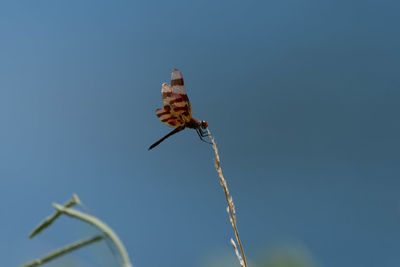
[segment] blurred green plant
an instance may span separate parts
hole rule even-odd
[[[50,226],[60,215],[64,214],[90,224],[102,231],[103,235],[98,235],[82,240],[76,242],[55,250],[49,253],[45,256],[39,259],[34,260],[21,266],[22,267],[32,267],[41,265],[80,248],[87,246],[99,241],[106,239],[110,240],[115,246],[119,252],[122,260],[122,267],[132,267],[128,254],[123,244],[114,231],[103,222],[97,218],[93,216],[71,208],[73,206],[78,204],[82,205],[78,197],[74,194],[71,200],[69,200],[65,205],[53,204],[53,206],[56,210],[56,212],[49,216],[33,230],[29,237],[32,238]]]
[[[306,247],[300,242],[294,242],[280,244],[268,249],[263,251],[260,256],[248,259],[249,266],[256,267],[316,267],[320,266],[317,264],[315,259]],[[228,251],[224,250],[217,253],[214,253],[205,259],[201,266],[213,267],[217,267],[234,266],[235,264],[232,258],[227,252]]]
[[[271,249],[264,260],[261,260],[258,266],[261,267],[317,267],[315,260],[311,255],[304,245],[300,244],[285,244],[287,245],[282,245],[275,248]]]

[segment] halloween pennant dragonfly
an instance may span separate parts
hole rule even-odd
[[[208,126],[207,122],[203,120],[199,122],[198,120],[192,117],[191,106],[186,91],[182,75],[180,71],[176,69],[174,69],[171,74],[171,86],[163,82],[161,91],[162,95],[162,102],[163,108],[156,110],[156,114],[160,121],[171,127],[176,127],[172,131],[149,147],[149,151],[167,138],[187,128],[195,129],[201,140],[205,142],[210,143],[202,138],[209,136],[205,130]]]

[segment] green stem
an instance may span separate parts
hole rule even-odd
[[[121,255],[123,263],[123,267],[131,267],[133,266],[130,261],[128,254],[125,248],[119,238],[112,229],[96,217],[92,216],[71,208],[67,208],[61,205],[53,203],[53,207],[55,207],[58,211],[63,213],[67,215],[81,220],[93,225],[101,230],[105,235],[109,237],[111,241],[115,244]]]
[[[37,259],[21,266],[19,267],[31,267],[40,265],[45,263],[55,258],[72,251],[80,248],[87,245],[103,240],[104,237],[102,235],[98,235],[93,237],[73,243],[62,248],[55,250],[47,255],[41,259]]]
[[[53,223],[61,214],[61,212],[59,211],[57,211],[52,214],[53,215],[48,216],[45,220],[36,227],[29,236],[31,239]],[[64,207],[68,208],[80,203],[80,201],[77,195],[75,193],[72,198],[65,204],[64,203]]]

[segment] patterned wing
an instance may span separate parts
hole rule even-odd
[[[174,69],[171,74],[171,95],[168,100],[170,105],[172,109],[172,113],[174,113],[180,117],[187,122],[191,120],[192,116],[190,103],[186,93],[186,90],[184,84],[183,77],[180,71],[176,69]]]
[[[162,95],[162,104],[165,109],[167,107],[170,108],[170,103],[172,99],[171,100],[172,94],[172,87],[165,83],[164,84],[163,82],[161,91]]]
[[[171,113],[171,109],[169,105],[168,106],[164,106],[164,108],[156,110],[156,114],[160,121],[171,127],[175,127],[179,126],[184,125],[184,121],[178,116],[174,115],[176,114]]]

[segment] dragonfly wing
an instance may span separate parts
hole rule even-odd
[[[172,98],[172,87],[167,84],[168,83],[164,83],[163,82],[161,91],[162,95],[162,102],[164,109],[166,106],[170,107],[170,102]]]
[[[190,101],[189,101],[184,84],[183,77],[180,71],[176,69],[174,69],[171,74],[171,85],[170,87],[171,91],[171,95],[169,98],[169,104],[172,108],[172,112],[180,116],[186,122],[190,121],[192,117]]]
[[[160,121],[171,127],[175,127],[184,125],[185,124],[183,120],[180,117],[173,113],[171,113],[171,108],[168,104],[168,106],[164,106],[164,108],[156,110],[156,114]]]

